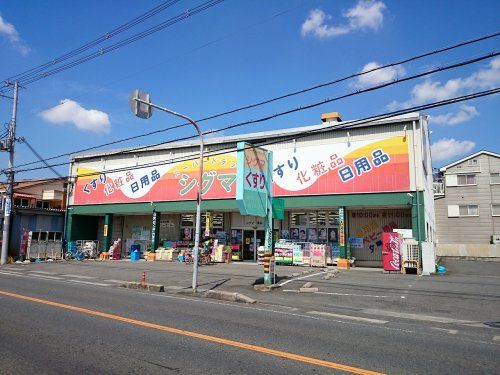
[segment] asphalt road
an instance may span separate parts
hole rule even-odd
[[[320,309],[316,306],[291,307],[278,304],[264,303],[249,305],[215,301],[202,298],[165,293],[154,294],[107,286],[62,282],[56,279],[23,277],[0,272],[0,374],[67,374],[94,373],[105,374],[144,373],[203,374],[303,374],[342,373],[340,365],[351,366],[348,370],[353,373],[368,371],[396,374],[407,373],[418,374],[497,373],[500,366],[500,329],[456,323],[427,322],[380,316],[364,317]]]

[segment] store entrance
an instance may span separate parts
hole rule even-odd
[[[265,231],[261,230],[243,230],[243,260],[257,261],[257,250],[259,246],[264,245],[265,237]]]

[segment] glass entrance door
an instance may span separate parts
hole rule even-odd
[[[243,260],[254,260],[255,247],[254,246],[254,237],[255,231],[253,230],[244,230],[243,233]]]
[[[257,250],[259,246],[264,245],[265,237],[265,231],[261,230],[243,230],[243,260],[257,261]]]

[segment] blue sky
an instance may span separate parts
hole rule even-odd
[[[227,0],[221,4],[144,39],[74,68],[31,84],[20,92],[17,135],[24,136],[45,157],[79,149],[180,123],[175,118],[157,113],[148,121],[135,119],[128,108],[127,97],[132,89],[141,88],[151,93],[154,101],[180,112],[199,118],[327,81],[383,64],[497,31],[500,1],[443,1],[439,2],[272,0],[253,1]],[[48,61],[97,37],[161,3],[157,1],[107,1],[66,2],[46,1],[0,2],[0,80]],[[415,105],[500,86],[500,59],[494,59],[346,99],[263,123],[233,130],[230,134],[317,124],[322,112],[340,111],[344,119],[355,119],[383,113],[393,108]],[[500,99],[496,95],[429,111],[431,122],[434,165],[439,166],[458,157],[483,149],[499,152],[498,121]],[[390,79],[409,75],[499,50],[500,37],[418,61],[355,80],[324,88],[285,100],[200,124],[204,130],[220,128],[229,124],[274,113],[345,93]],[[182,0],[173,6],[126,32],[110,39],[105,46],[159,23],[201,3],[201,1]],[[185,128],[123,144],[127,146],[154,143],[187,135],[192,129]],[[16,164],[32,161],[36,158],[25,145],[17,144]],[[0,118],[2,122],[10,121],[11,101],[0,97]],[[48,170],[19,174],[17,178],[54,176]],[[6,154],[1,154],[0,165],[6,165]],[[67,173],[68,166],[56,168],[62,174]],[[64,162],[69,159],[58,159],[53,162]]]

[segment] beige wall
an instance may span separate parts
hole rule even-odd
[[[490,173],[500,173],[500,158],[483,154],[477,157],[479,165],[473,167],[468,165],[467,161],[448,169],[445,175],[468,173],[476,173],[476,185],[460,186],[445,186],[445,196],[435,199],[435,205],[439,244],[489,244],[491,235],[500,233],[500,216],[492,216],[492,204],[500,204],[500,184],[490,184]],[[448,205],[478,205],[479,215],[467,217],[448,217]]]

